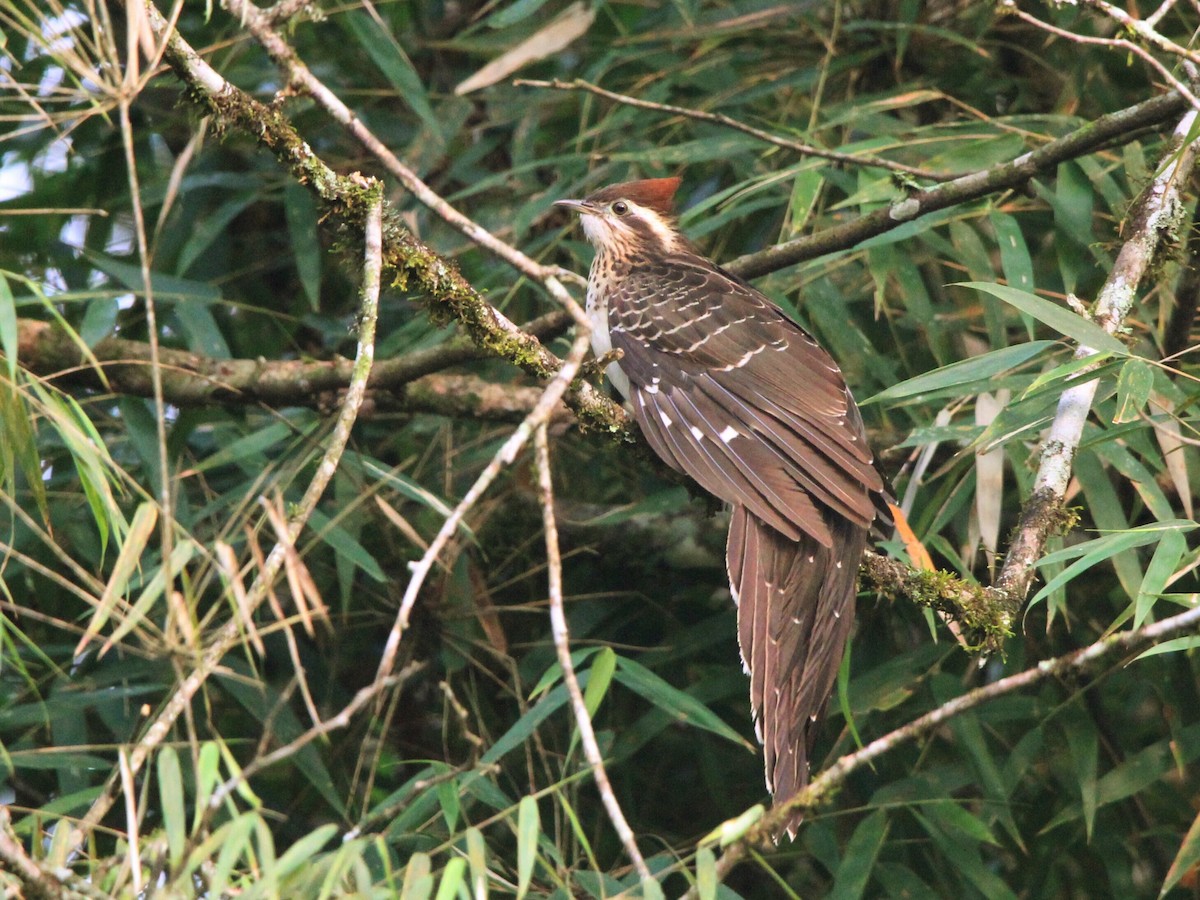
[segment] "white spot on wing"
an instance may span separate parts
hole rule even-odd
[[[693,436],[698,440],[703,440],[704,435],[700,428],[694,426],[690,426],[690,430]]]
[[[719,437],[723,442],[728,443],[734,438],[740,436],[740,433],[732,426],[727,426],[720,432]]]
[[[662,409],[658,410],[659,416],[664,426],[669,428],[673,426],[673,421]]]

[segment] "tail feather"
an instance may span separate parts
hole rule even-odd
[[[866,545],[868,529],[832,515],[828,520],[833,543],[828,549],[807,536],[791,541],[740,506],[734,508],[729,532],[727,556],[730,582],[738,608],[738,633],[743,662],[751,679],[751,706],[758,735],[763,743],[767,785],[777,805],[789,800],[808,783],[810,751],[817,723],[832,689],[852,625],[858,561]],[[784,825],[789,837],[793,837],[802,817],[797,813]]]

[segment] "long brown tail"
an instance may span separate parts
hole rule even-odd
[[[867,529],[831,515],[829,524],[834,543],[828,549],[806,536],[797,542],[786,538],[738,505],[733,511],[727,546],[727,563],[732,592],[738,604],[738,630],[742,659],[751,681],[751,707],[758,735],[764,746],[766,781],[776,806],[788,800],[809,782],[809,754],[817,722],[832,690],[853,621],[857,569],[867,540]],[[792,838],[803,816],[798,813],[785,824],[786,833]]]

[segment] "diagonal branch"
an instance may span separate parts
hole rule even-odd
[[[1142,129],[1156,127],[1176,117],[1189,107],[1188,100],[1175,91],[1096,119],[1065,135],[1004,163],[908,195],[903,199],[843,224],[744,256],[730,262],[725,268],[742,277],[750,279],[835,251],[848,249],[869,238],[880,235],[922,216],[1006,190],[1022,188],[1031,178],[1051,172],[1062,162],[1092,153],[1113,143],[1131,140]]]
[[[261,103],[224,79],[172,28],[153,4],[147,5],[148,21],[157,39],[166,43],[165,61],[189,89],[187,96],[222,126],[256,136],[299,181],[317,194],[335,223],[353,231],[359,229],[366,213],[362,188],[353,177],[336,174],[307,144],[279,108]],[[507,359],[538,379],[551,379],[562,367],[563,361],[479,295],[457,269],[412,235],[395,214],[389,211],[384,216],[383,262],[401,284],[411,283],[431,299],[435,315],[451,316],[463,326],[474,344],[487,353]],[[584,423],[627,440],[633,440],[625,411],[587,383],[578,383],[566,395],[567,402]],[[557,278],[549,277],[542,282],[563,306],[571,299]]]

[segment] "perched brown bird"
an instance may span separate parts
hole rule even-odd
[[[596,250],[586,291],[592,348],[598,356],[615,349],[623,354],[606,368],[611,382],[629,402],[645,439],[663,460],[733,507],[726,559],[732,594],[738,605],[738,633],[743,662],[750,677],[752,714],[764,748],[766,781],[779,805],[806,785],[815,724],[831,692],[852,625],[857,570],[877,508],[883,510],[885,489],[866,440],[860,413],[835,362],[812,338],[760,292],[707,259],[678,231],[672,209],[679,178],[662,178],[609,186],[582,200],[556,201],[580,214],[584,231]],[[801,818],[797,814],[785,826],[792,837]]]

